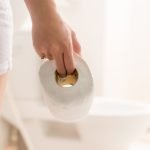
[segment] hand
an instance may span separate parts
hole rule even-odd
[[[63,21],[60,16],[55,16],[54,19],[48,18],[44,23],[41,19],[41,22],[35,23],[34,22],[32,30],[33,38],[33,44],[36,50],[40,57],[45,57],[51,60],[52,59],[54,59],[56,63],[58,73],[62,75],[71,74],[74,70],[75,68],[73,58],[73,52],[75,52],[79,54],[80,56],[80,49],[81,51],[80,45],[76,37],[76,35],[74,31],[65,23]]]
[[[62,75],[70,74],[74,71],[75,67],[73,59],[73,53],[75,52],[79,54],[80,55],[81,48],[76,36],[75,32],[64,22],[57,11],[56,6],[54,0],[43,0],[45,1],[39,0],[25,0],[27,6],[29,10],[32,20],[32,30],[33,44],[35,48],[36,51],[41,58],[45,57],[49,59],[54,59],[56,63],[58,73]]]

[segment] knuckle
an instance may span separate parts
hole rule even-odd
[[[58,47],[57,49],[53,49],[53,53],[57,54],[61,53],[61,51]]]
[[[62,44],[65,49],[67,49],[68,48],[69,42],[66,41],[68,40],[64,41],[63,40]]]
[[[58,45],[54,44],[52,46],[51,44],[50,50],[52,54],[58,54],[60,51]]]
[[[66,51],[70,51],[71,47],[72,47],[72,43],[71,40],[67,39],[69,40],[67,40],[63,42],[63,46]]]

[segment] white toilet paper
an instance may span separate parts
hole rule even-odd
[[[80,119],[87,115],[93,100],[93,79],[90,71],[87,64],[86,63],[79,55],[75,54],[74,53],[75,65],[78,74],[78,78],[75,84],[71,87],[61,87],[56,81],[56,76],[55,74],[56,70],[56,66],[54,60],[50,61],[46,61],[41,67],[39,73],[41,83],[44,90],[44,98],[46,102],[48,107],[52,114],[57,119],[64,121],[75,121]]]

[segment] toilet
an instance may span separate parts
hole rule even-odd
[[[127,100],[115,99],[108,98],[96,97],[94,101],[93,105],[89,114],[89,117],[81,121],[79,125],[80,126],[80,130],[81,136],[84,140],[88,147],[90,147],[94,150],[128,150],[128,148],[132,143],[145,134],[146,130],[150,125],[150,105],[144,104],[139,102],[135,102]]]

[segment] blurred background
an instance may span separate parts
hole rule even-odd
[[[82,47],[82,55],[89,66],[93,75],[95,86],[95,96],[109,97],[112,98],[129,99],[133,101],[140,101],[150,103],[150,8],[150,1],[148,0],[101,0],[56,0],[60,13],[76,32]],[[8,110],[4,114],[5,118],[9,118],[9,116],[15,117],[16,120],[11,120],[11,125],[3,119],[0,123],[0,132],[2,136],[0,139],[0,149],[4,149],[7,144],[10,133],[15,132],[20,137],[19,131],[15,131],[13,127],[17,122],[23,129],[20,118],[19,118],[17,106],[19,106],[27,118],[39,118],[47,112],[36,113],[41,108],[35,107],[43,104],[41,88],[39,83],[38,72],[41,62],[37,55],[34,51],[32,46],[31,27],[30,17],[23,1],[21,0],[13,0],[11,1],[14,17],[14,36],[13,59],[14,68],[10,75],[8,86],[6,94],[6,99],[10,99],[13,100],[5,104]],[[59,123],[57,129],[63,128],[64,130],[70,128],[69,136],[74,135],[73,138],[79,138],[76,126],[62,127],[59,128]],[[26,143],[32,147],[32,143],[28,139],[26,133],[25,135]],[[19,149],[22,150],[26,149],[26,145]],[[27,126],[32,126],[29,120]],[[50,126],[55,129],[55,123]],[[24,139],[19,138],[23,143]]]

